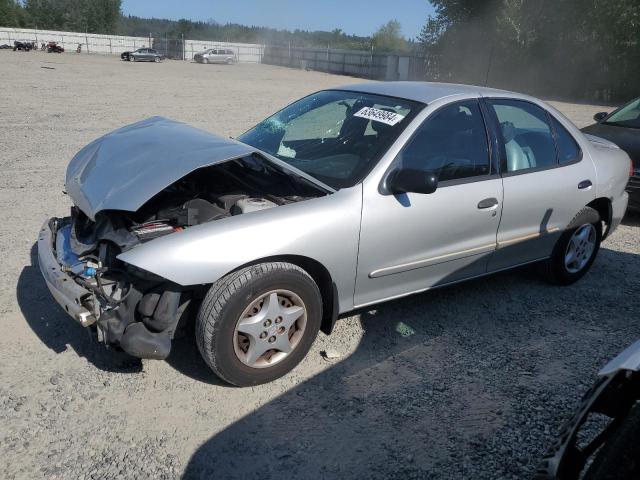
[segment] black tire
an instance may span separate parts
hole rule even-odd
[[[553,284],[562,285],[569,285],[579,280],[585,275],[592,265],[598,253],[602,237],[602,225],[599,214],[597,211],[590,207],[584,207],[573,219],[565,231],[558,240],[555,246],[551,257],[544,262],[543,267],[543,272],[546,280]],[[595,247],[588,261],[579,271],[573,272],[569,271],[565,264],[565,256],[569,242],[576,231],[587,224],[594,225],[596,237],[595,242]]]
[[[200,353],[207,364],[222,380],[237,386],[251,386],[270,382],[288,373],[306,356],[319,331],[322,315],[322,299],[317,285],[307,272],[295,265],[283,262],[272,262],[253,265],[230,274],[212,285],[203,301],[196,320],[196,340]],[[241,362],[234,350],[234,334],[237,322],[245,309],[263,294],[275,289],[284,289],[295,293],[304,303],[307,313],[306,326],[298,344],[287,356],[273,366],[262,368],[253,368]]]
[[[636,404],[631,410],[620,426],[612,433],[610,438],[600,450],[586,474],[583,480],[636,480],[640,478],[640,444],[638,440],[640,436],[640,404]]]

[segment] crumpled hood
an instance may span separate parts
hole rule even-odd
[[[155,195],[174,182],[196,169],[242,157],[258,152],[252,147],[229,138],[221,137],[190,126],[186,124],[161,117],[154,117],[123,127],[93,141],[77,153],[68,166],[66,176],[66,190],[76,205],[93,220],[98,212],[104,210],[116,210],[135,211]]]

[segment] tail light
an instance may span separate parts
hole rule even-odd
[[[633,177],[634,175],[634,165],[632,160],[630,160],[629,175],[629,177]]]

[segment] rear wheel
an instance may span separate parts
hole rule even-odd
[[[277,379],[292,370],[306,355],[318,333],[322,315],[322,301],[318,287],[311,277],[302,269],[292,264],[281,262],[259,264],[245,268],[227,276],[212,285],[203,302],[196,320],[196,342],[205,361],[218,376],[229,383],[239,386],[257,385]]]
[[[161,59],[159,58],[161,57],[154,57],[154,59],[155,63],[159,63]]]
[[[544,267],[546,278],[552,283],[563,285],[569,285],[582,278],[590,268],[598,253],[602,237],[602,225],[598,212],[590,207],[585,207],[577,215],[555,245],[552,256],[545,262]]]

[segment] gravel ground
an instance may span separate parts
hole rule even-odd
[[[34,259],[36,234],[45,217],[66,214],[70,203],[61,192],[66,164],[75,152],[91,140],[115,128],[152,115],[163,115],[226,135],[236,135],[287,102],[315,90],[355,81],[349,78],[259,65],[209,66],[170,61],[160,64],[125,63],[111,57],[1,52],[0,207],[2,211],[0,297],[0,478],[101,479],[140,478],[370,478],[519,479],[530,475],[545,448],[604,362],[640,336],[636,314],[640,308],[640,216],[631,216],[605,243],[591,272],[579,284],[561,289],[541,282],[531,268],[383,304],[375,310],[341,320],[331,338],[321,334],[307,358],[289,376],[261,387],[242,389],[222,385],[199,358],[191,335],[177,341],[168,362],[135,361],[105,350],[56,306],[42,281]],[[602,107],[553,102],[581,127]],[[325,360],[319,352],[328,350],[335,359]]]

